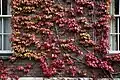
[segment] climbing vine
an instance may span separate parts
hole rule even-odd
[[[45,77],[60,76],[64,76],[65,74],[69,76],[87,76],[87,72],[84,72],[80,66],[84,65],[90,68],[95,69],[99,69],[103,71],[107,74],[109,73],[110,74],[106,77],[112,77],[111,73],[115,73],[115,70],[112,64],[115,60],[115,62],[119,62],[120,60],[120,55],[118,54],[112,55],[108,55],[109,45],[109,34],[111,17],[109,13],[109,10],[111,1],[109,0],[13,0],[11,1],[12,11],[12,20],[11,18],[12,24],[11,22],[12,32],[11,39],[10,39],[12,43],[12,49],[14,53],[10,59],[10,60],[14,61],[14,59],[21,58],[21,59],[26,58],[33,59],[38,62],[40,63],[40,67]],[[20,66],[19,66],[18,70],[24,70],[24,67]],[[29,65],[28,68],[29,69],[33,66]],[[30,70],[26,70],[27,73]],[[88,77],[92,77],[94,76],[90,76]]]

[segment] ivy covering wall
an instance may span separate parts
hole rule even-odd
[[[120,54],[109,55],[108,51],[109,49],[109,38],[110,22],[112,18],[109,13],[110,5],[111,4],[110,0],[12,0],[11,4],[12,8],[12,24],[11,22],[12,32],[11,39],[10,39],[12,43],[12,49],[14,52],[13,56],[10,57],[10,61],[14,62],[17,59],[25,59],[34,60],[40,64],[39,66],[42,71],[43,75],[46,77],[54,77],[52,76],[58,77],[62,76],[87,77],[106,77],[113,78],[113,75],[118,74],[119,74],[119,65],[115,66],[114,65],[115,63],[119,63],[120,59]],[[23,71],[25,67],[19,66],[16,70]],[[27,65],[26,73],[27,72],[29,72],[30,68],[33,66],[31,65]]]

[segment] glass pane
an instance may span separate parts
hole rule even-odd
[[[3,15],[7,15],[8,14],[9,15],[11,11],[10,5],[10,1],[12,0],[2,0],[2,13]]]
[[[9,40],[10,35],[4,35],[4,50],[11,50],[11,44]]]
[[[11,0],[6,0],[8,1],[7,8],[7,14],[10,15],[11,15],[11,9],[10,4]]]
[[[111,45],[112,50],[118,50],[118,35],[111,35],[111,40],[112,38],[111,42],[112,40]]]
[[[0,33],[2,33],[2,19],[0,17]]]
[[[10,33],[11,31],[11,27],[10,24],[11,26],[11,22],[10,18],[4,18],[4,33]]]
[[[115,14],[119,14],[119,0],[115,0]]]
[[[112,29],[112,33],[117,33],[118,31],[118,18],[116,16],[115,21],[113,24]]]
[[[1,0],[0,2],[0,16],[1,14]]]
[[[2,36],[0,34],[0,50],[2,50]]]
[[[2,13],[3,15],[7,15],[7,0],[2,0]]]

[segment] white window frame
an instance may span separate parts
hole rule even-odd
[[[114,20],[111,20],[111,24],[109,25],[111,25],[110,30],[110,48],[109,53],[112,54],[116,53],[120,53],[120,49],[119,51],[120,47],[120,40],[119,42],[120,38],[120,35],[119,37],[120,33],[119,31],[120,27],[119,23],[120,21],[120,0],[119,3],[119,14],[117,16],[115,13],[115,7],[114,9],[115,5],[114,6],[115,2],[114,1],[116,0],[110,0],[112,1],[110,7],[111,5],[110,12],[110,13],[113,17],[118,18],[117,21],[118,22],[117,25],[117,33],[113,33],[112,28],[112,26],[116,25],[112,22],[114,22]],[[112,37],[111,36],[113,35],[117,35],[118,44],[117,47],[118,45],[118,50],[112,50],[112,43],[111,45],[112,41]]]
[[[0,17],[2,21],[1,23],[2,23],[1,29],[2,27],[2,32],[0,34],[2,37],[2,49],[0,50],[0,54],[9,54],[14,53],[10,50],[5,50],[3,49],[4,45],[3,40],[4,42],[4,34],[9,35],[7,34],[12,34],[10,33],[4,33],[4,27],[3,23],[4,25],[3,19],[6,18],[11,18],[12,15],[2,15],[3,11],[2,13],[2,0],[1,0],[0,4],[1,2],[1,7],[0,5],[1,9],[1,12]]]

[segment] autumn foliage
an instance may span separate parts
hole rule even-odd
[[[109,74],[115,73],[115,70],[112,64],[114,60],[115,62],[120,60],[120,54],[119,56],[118,54],[116,59],[116,55],[107,55],[109,54],[108,49],[109,51],[109,34],[111,17],[109,13],[110,1],[111,0],[12,0],[11,4],[12,8],[12,24],[11,22],[12,32],[11,39],[10,39],[12,43],[12,49],[14,52],[13,56],[9,59],[14,61],[14,57],[23,59],[24,58],[34,59],[36,61],[40,63],[40,67],[45,77],[62,76],[87,76],[87,72],[84,71],[80,66],[84,65],[87,67],[94,69],[99,69],[105,72],[109,75],[106,77],[113,77]],[[24,67],[20,66],[16,69],[20,70],[24,70]],[[33,66],[27,65],[28,69],[32,67]],[[26,70],[27,73],[30,70]],[[88,76],[91,77],[95,77],[93,76]]]

